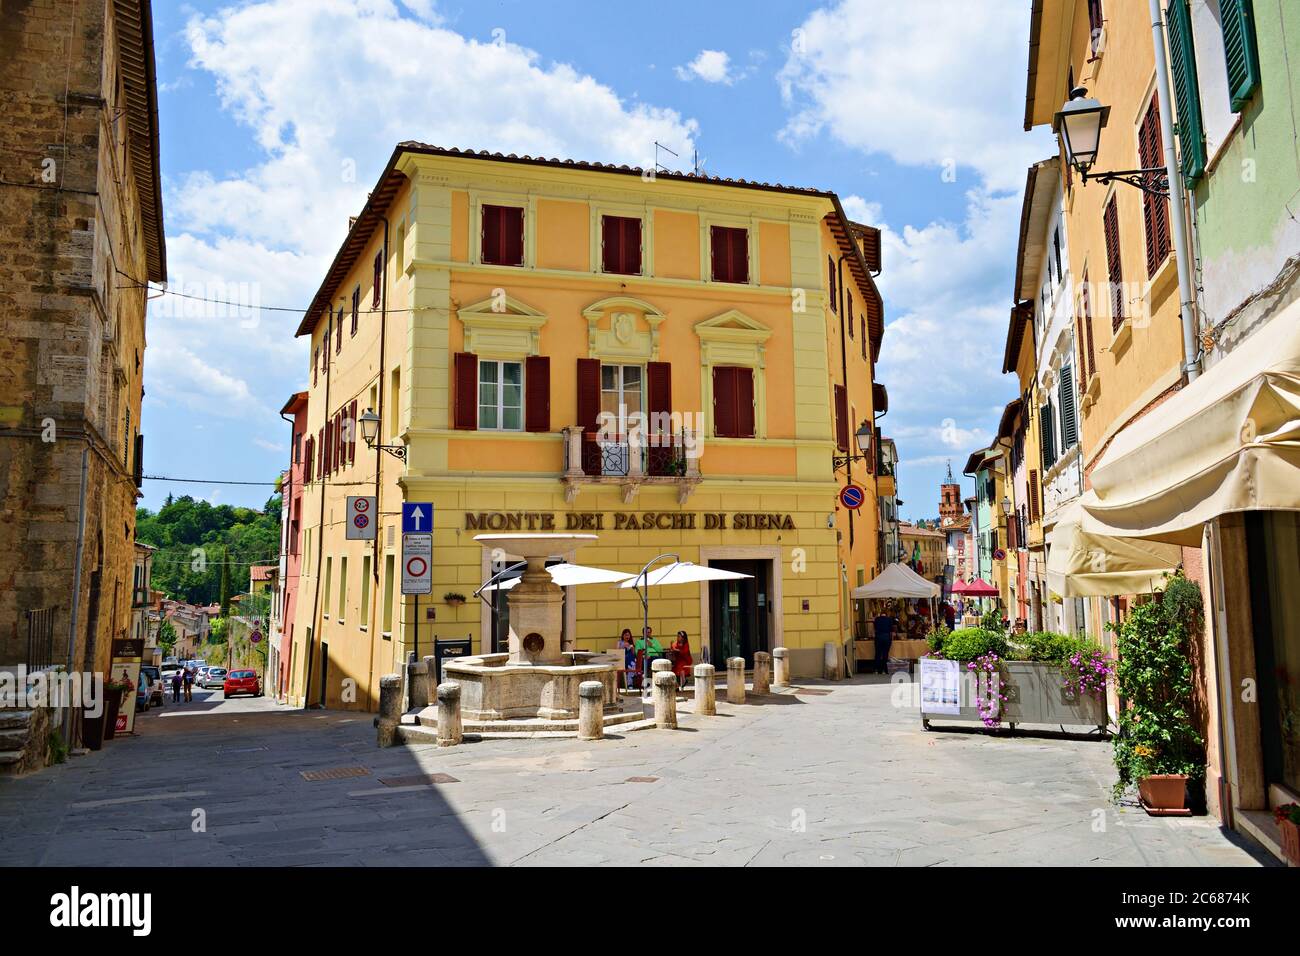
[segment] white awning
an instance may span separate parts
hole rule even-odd
[[[894,598],[926,599],[939,597],[941,593],[940,586],[923,578],[903,563],[894,563],[885,568],[881,573],[871,581],[853,589],[850,593],[851,599]]]
[[[627,573],[599,568],[563,563],[557,563],[546,568],[555,584],[562,587],[602,583],[617,583],[633,576]],[[504,579],[482,588],[483,593],[495,590],[509,590],[516,586],[521,579],[522,571],[521,567],[520,575]]]
[[[1136,537],[1200,547],[1203,523],[1222,514],[1252,510],[1300,510],[1300,302],[1293,302],[1194,382],[1117,434],[1091,474],[1092,494],[1082,497],[1087,531],[1118,536]]]
[[[1149,593],[1161,583],[1165,574],[1174,570],[1182,560],[1179,546],[1135,538],[1125,538],[1090,533],[1084,529],[1084,512],[1077,499],[1062,509],[1055,525],[1047,535],[1047,579],[1050,590],[1063,598],[1124,595]]]

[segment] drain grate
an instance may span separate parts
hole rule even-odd
[[[625,782],[630,783],[650,783],[657,782],[660,778],[652,776],[634,776],[626,779]]]
[[[828,689],[808,688],[796,688],[794,692],[798,695],[823,696],[830,694],[832,691]]]
[[[424,785],[458,783],[459,779],[445,773],[434,773],[394,777],[379,778],[380,783],[389,787],[402,787]]]
[[[302,778],[307,781],[318,781],[354,778],[369,775],[370,771],[366,767],[355,766],[353,767],[343,767],[309,771],[300,771]]]

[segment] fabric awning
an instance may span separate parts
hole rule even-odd
[[[970,582],[959,582],[951,589],[953,594],[976,597],[997,597],[1000,593],[998,589],[981,578],[977,578]]]
[[[880,574],[868,583],[855,587],[850,593],[851,599],[894,598],[926,599],[940,596],[941,589],[938,584],[928,581],[901,563],[894,563],[885,568]]]
[[[1149,593],[1161,582],[1165,573],[1173,571],[1181,562],[1181,550],[1179,546],[1130,537],[1124,538],[1090,533],[1083,528],[1085,521],[1082,505],[1077,499],[1065,507],[1047,536],[1047,579],[1050,590],[1063,598],[1124,595]]]
[[[1203,375],[1117,435],[1091,474],[1092,493],[1083,497],[1088,532],[1136,537],[1200,547],[1204,522],[1222,514],[1251,510],[1300,510],[1300,302],[1293,302]]]

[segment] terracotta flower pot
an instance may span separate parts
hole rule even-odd
[[[1186,813],[1185,801],[1188,776],[1184,774],[1156,774],[1141,778],[1138,782],[1139,794],[1143,804],[1149,813]]]
[[[1300,867],[1300,825],[1294,823],[1287,819],[1279,820],[1279,828],[1281,832],[1284,855],[1291,865]]]

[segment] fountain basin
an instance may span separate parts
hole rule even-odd
[[[578,687],[583,681],[598,681],[604,686],[604,705],[607,712],[620,709],[615,666],[610,663],[560,664],[556,665],[510,662],[511,655],[502,653],[463,658],[443,665],[444,680],[457,682],[461,689],[461,713],[464,720],[482,721],[526,718],[577,719],[579,706]]]

